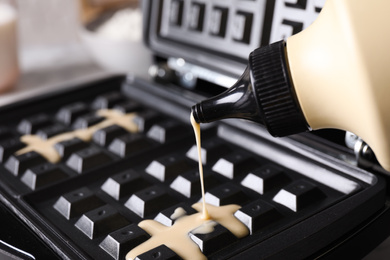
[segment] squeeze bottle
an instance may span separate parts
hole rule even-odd
[[[349,131],[361,137],[372,149],[383,168],[390,172],[390,17],[388,13],[390,9],[390,0],[328,0],[314,23],[303,31],[283,41],[256,49],[250,54],[247,68],[241,77],[230,89],[219,95],[203,101],[192,107],[193,116],[198,123],[204,123],[226,118],[242,118],[264,124],[272,136],[284,136],[305,131],[327,128],[333,128]]]

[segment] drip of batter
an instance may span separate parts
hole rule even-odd
[[[76,137],[86,142],[91,141],[93,134],[98,130],[110,126],[114,124],[118,125],[130,132],[137,132],[138,130],[136,124],[134,124],[132,120],[135,114],[133,113],[124,114],[120,112],[121,111],[104,109],[105,110],[98,110],[97,115],[107,118],[99,123],[89,127],[85,129],[81,129],[73,131],[60,134],[52,137],[45,140],[40,137],[36,135],[25,135],[21,137],[21,141],[27,145],[26,147],[16,152],[16,156],[22,154],[32,151],[34,151],[40,154],[47,159],[50,163],[58,163],[61,159],[60,155],[54,147],[55,144],[64,141],[69,140]]]
[[[180,207],[176,209],[175,209],[174,213],[169,217],[173,220],[175,220],[186,215],[186,211],[181,207]]]
[[[205,200],[205,196],[203,171],[203,167],[201,153],[201,143],[200,128],[200,124],[196,122],[194,118],[192,113],[191,112],[190,120],[195,134],[197,147],[198,155],[198,162],[200,179],[202,196],[203,209],[202,213],[202,218],[206,220],[211,218],[210,217],[208,213]]]
[[[218,223],[214,221],[211,220],[204,223],[193,230],[190,232],[193,234],[206,234],[211,233],[214,229],[214,228]]]
[[[166,226],[154,220],[145,220],[139,223],[139,227],[145,230],[152,237],[132,250],[126,255],[126,260],[133,260],[139,255],[159,246],[164,244],[183,259],[207,259],[202,253],[196,243],[192,241],[189,235],[190,232],[194,234],[199,233],[205,234],[213,231],[216,224],[218,223],[225,227],[237,237],[241,238],[249,234],[247,227],[236,218],[234,217],[234,213],[241,207],[238,205],[228,205],[219,207],[208,205],[206,208],[204,187],[203,168],[201,156],[200,125],[196,122],[191,113],[191,123],[194,129],[198,152],[198,156],[199,170],[202,194],[202,203],[197,203],[191,206],[199,212],[191,215],[184,215],[185,211],[182,208],[178,207],[170,218],[175,219],[173,226]]]

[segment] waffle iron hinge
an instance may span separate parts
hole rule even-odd
[[[156,67],[158,67],[157,71],[163,69],[170,72],[174,71],[178,81],[181,85],[190,89],[195,86],[197,79],[201,79],[217,85],[223,87],[227,88],[231,86],[236,82],[237,78],[225,75],[209,69],[199,66],[190,63],[182,58],[169,57],[164,65],[165,66],[157,65],[153,65],[149,71],[150,76],[155,77]],[[161,74],[161,70],[157,75]]]
[[[363,141],[360,137],[352,133],[347,131],[345,135],[345,140],[346,146],[354,151],[357,166],[368,170],[374,170],[383,173],[387,175],[390,175],[390,173],[383,169],[379,164],[377,160],[373,151],[368,144]]]

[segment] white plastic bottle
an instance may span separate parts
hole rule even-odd
[[[196,104],[192,109],[195,120],[202,123],[230,117],[243,118],[263,123],[273,136],[283,136],[313,129],[334,128],[352,132],[361,137],[373,150],[379,162],[386,170],[390,171],[390,14],[390,0],[328,0],[316,21],[305,30],[289,38],[284,42],[279,42],[257,49],[250,54],[248,68],[235,85],[220,95]]]
[[[373,149],[379,162],[385,169],[390,170],[390,52],[389,48],[390,40],[390,0],[328,0],[318,18],[311,26],[299,34],[289,38],[286,45],[289,68],[292,80],[298,100],[305,118],[312,129],[331,128],[343,129],[354,133],[362,138]]]

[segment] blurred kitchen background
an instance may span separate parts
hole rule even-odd
[[[107,73],[124,72],[131,72],[138,76],[145,77],[151,61],[151,56],[148,50],[142,45],[142,17],[138,1],[133,0],[1,0],[12,5],[17,9],[17,28],[19,69],[21,73],[18,81],[11,90],[0,95],[0,105],[8,104],[22,98],[81,82],[90,80],[94,78],[104,77]]]

